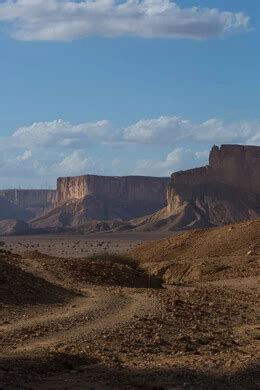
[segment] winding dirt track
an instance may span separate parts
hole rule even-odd
[[[259,367],[259,303],[258,298],[259,286],[256,276],[193,283],[184,285],[173,285],[163,289],[147,287],[119,287],[115,284],[109,287],[104,283],[97,286],[95,268],[91,268],[90,278],[76,279],[78,268],[84,259],[72,263],[72,267],[68,268],[67,259],[25,255],[21,257],[6,257],[12,270],[17,265],[22,272],[30,274],[31,279],[18,274],[18,282],[10,284],[25,293],[20,305],[3,299],[0,305],[0,347],[0,389],[24,389],[83,390],[92,388],[96,390],[172,388],[189,388],[193,390],[226,389],[252,390],[260,388]],[[26,290],[19,282],[33,284],[32,293],[27,299]],[[126,280],[125,267],[119,281]],[[96,285],[87,284],[94,280]],[[104,262],[105,278],[107,270]]]
[[[42,348],[50,348],[63,342],[75,343],[83,337],[85,341],[93,336],[93,333],[97,333],[103,329],[120,327],[124,323],[130,321],[132,317],[136,315],[140,312],[145,312],[150,311],[155,308],[155,302],[144,295],[132,293],[127,294],[123,293],[116,293],[112,291],[104,291],[104,289],[96,288],[92,287],[84,290],[85,298],[81,297],[71,302],[66,306],[59,308],[49,315],[39,316],[26,320],[0,327],[0,331],[4,336],[1,341],[2,347],[5,351],[5,354],[9,352],[8,344],[11,339],[16,345],[15,353],[24,352],[33,352]]]
[[[42,314],[37,313],[28,318],[6,324],[0,326],[0,340],[2,353],[0,355],[9,356],[27,353],[41,352],[43,350],[50,350],[63,343],[70,344],[78,343],[83,339],[86,341],[92,338],[94,334],[98,334],[105,329],[115,329],[130,321],[136,315],[155,311],[157,304],[156,300],[149,297],[144,290],[115,288],[108,288],[97,286],[88,286],[76,291],[80,295],[73,299],[66,304],[62,305],[53,305],[44,310]],[[60,285],[60,281],[52,274],[44,269],[38,262],[31,259],[23,259],[23,269],[30,272],[36,277],[40,277],[56,285]]]

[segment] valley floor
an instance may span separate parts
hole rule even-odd
[[[103,252],[116,253],[124,253],[141,244],[148,241],[157,240],[173,234],[168,232],[164,233],[153,232],[141,233],[105,233],[82,235],[61,234],[53,235],[35,235],[3,236],[2,238],[5,243],[5,249],[9,249],[16,253],[23,253],[28,250],[30,251],[37,250],[43,253],[54,256],[71,257],[81,257]]]
[[[17,238],[4,238],[6,244],[0,255],[1,264],[0,285],[0,388],[5,389],[203,389],[260,389],[260,335],[259,280],[256,275],[242,278],[223,279],[160,287],[152,280],[129,266],[118,264],[112,268],[104,262],[100,268],[97,262],[86,263],[77,257],[86,249],[91,253],[106,251],[122,252],[139,244],[144,237],[136,237],[116,243],[116,239],[104,238],[91,242],[90,238],[43,237],[41,243],[37,237]],[[12,247],[18,255],[7,253]],[[82,239],[81,245],[76,243]],[[108,279],[114,282],[109,284]]]

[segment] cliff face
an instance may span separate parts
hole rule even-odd
[[[172,174],[170,183],[169,190],[183,186],[195,186],[200,184],[215,183],[222,183],[249,192],[260,193],[260,147],[254,146],[230,145],[222,145],[221,147],[215,146],[212,149],[209,156],[209,165],[204,167],[178,172]]]
[[[56,205],[56,190],[13,190],[0,190],[0,206],[8,203],[10,205],[6,209],[6,214],[8,218],[15,218],[24,220],[28,220],[37,216],[41,215]]]
[[[202,167],[172,174],[168,185],[168,178],[138,177],[108,177],[89,175],[70,178],[59,178],[57,186],[57,206],[48,213],[32,222],[32,226],[36,228],[63,227],[76,227],[84,225],[95,220],[110,222],[104,225],[106,229],[160,230],[180,230],[213,226],[260,218],[260,147],[233,145],[223,145],[220,147],[214,146],[210,152],[209,165]],[[116,220],[116,224],[110,223],[112,220]],[[90,227],[94,230],[94,225]]]
[[[212,148],[209,159],[209,165],[211,166],[214,173],[214,179],[219,182],[251,192],[260,193],[260,147],[254,146],[224,145],[219,148],[215,146]]]
[[[81,199],[87,196],[95,196],[96,198],[108,201],[128,201],[153,202],[159,205],[164,205],[166,201],[166,190],[169,180],[168,178],[146,177],[137,176],[117,177],[86,175],[86,176],[62,178],[59,178],[57,182],[57,201],[59,205],[72,199]]]
[[[182,216],[189,215],[188,221],[192,222],[193,220],[203,225],[220,225],[226,223],[239,221],[245,219],[254,219],[260,216],[260,147],[253,146],[231,145],[223,145],[220,147],[214,146],[210,153],[208,166],[179,172],[172,174],[167,194],[168,203],[167,210],[169,214],[179,214],[180,210],[182,211]]]
[[[114,219],[127,220],[150,214],[166,206],[167,203],[166,198],[167,187],[169,182],[169,178],[145,177],[136,176],[116,177],[90,175],[67,178],[59,178],[57,182],[57,197],[58,207],[64,205],[63,210],[66,208],[66,217],[71,225],[78,225],[90,220],[110,220]]]
[[[228,145],[223,145],[220,147],[214,146],[210,152],[209,161],[209,165],[191,170],[177,172],[172,174],[168,188],[167,195],[167,207],[150,216],[132,222],[134,229],[143,230],[178,230],[216,226],[247,220],[252,220],[260,218],[260,147],[252,146]]]
[[[81,225],[91,220],[120,220],[124,221],[150,214],[166,206],[167,202],[166,198],[167,188],[169,182],[168,178],[130,176],[124,177],[116,177],[88,175],[77,177],[59,178],[57,182],[57,207],[45,216],[33,222],[34,227],[76,226]]]

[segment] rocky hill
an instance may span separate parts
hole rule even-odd
[[[257,221],[249,221],[231,225],[209,229],[194,230],[180,234],[174,235],[162,240],[146,243],[133,249],[129,254],[139,261],[144,269],[154,275],[162,277],[167,284],[182,284],[200,281],[212,281],[222,279],[234,280],[234,278],[240,278],[259,277],[260,255],[260,220]]]
[[[166,197],[167,187],[169,182],[169,178],[146,177],[136,176],[118,177],[88,175],[76,177],[59,178],[57,182],[57,207],[52,210],[41,218],[32,221],[32,227],[39,228],[79,226],[91,220],[115,220],[126,221],[153,213],[167,205]]]
[[[210,152],[209,161],[209,165],[204,167],[173,173],[170,182],[167,193],[167,207],[145,218],[138,219],[131,222],[134,229],[141,230],[181,230],[185,229],[215,226],[246,220],[253,220],[260,217],[260,147],[252,146],[228,145],[223,145],[220,147],[214,146]]]

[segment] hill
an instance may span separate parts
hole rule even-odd
[[[152,274],[162,277],[166,283],[174,284],[201,281],[208,281],[255,276],[259,274],[260,260],[260,220],[256,221],[247,222],[216,228],[209,229],[195,230],[172,236],[166,239],[147,243],[132,250],[130,254],[140,262],[142,266]]]

